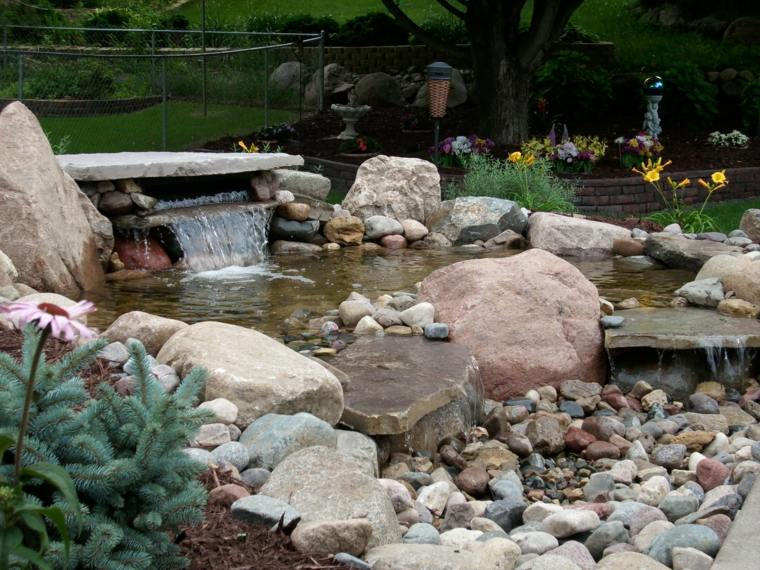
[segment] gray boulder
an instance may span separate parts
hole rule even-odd
[[[456,245],[471,243],[477,240],[486,241],[497,236],[506,230],[512,230],[519,234],[523,232],[528,223],[528,218],[517,203],[510,200],[488,197],[462,197],[442,202],[440,208],[427,219],[426,224],[432,231],[443,235]]]
[[[390,107],[403,106],[404,101],[399,84],[393,77],[383,72],[375,72],[363,76],[356,84],[354,90],[356,97],[356,103],[362,105],[369,105],[373,107]]]
[[[725,293],[723,284],[719,278],[714,277],[689,282],[685,284],[674,293],[678,296],[683,297],[692,305],[711,307],[717,307],[720,302],[725,299]]]
[[[303,63],[296,61],[289,61],[281,64],[271,73],[269,78],[270,86],[273,90],[286,91],[299,89],[301,84],[306,81],[307,76]]]

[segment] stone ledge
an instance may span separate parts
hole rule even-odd
[[[757,568],[760,557],[760,548],[757,541],[757,524],[760,519],[760,482],[756,481],[746,499],[743,506],[735,518],[724,543],[710,570],[748,570],[752,568]]]
[[[58,161],[62,169],[78,182],[128,179],[236,174],[303,165],[304,161],[302,157],[283,153],[215,153],[193,152],[124,152],[120,153],[105,153],[58,155]]]

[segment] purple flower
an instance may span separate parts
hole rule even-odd
[[[42,303],[38,304],[26,302],[14,302],[0,305],[0,313],[5,313],[7,317],[18,329],[29,323],[34,323],[41,331],[49,327],[52,337],[70,342],[79,336],[85,339],[92,339],[98,335],[77,319],[85,314],[96,311],[95,305],[88,301],[81,301],[65,309],[51,303]]]

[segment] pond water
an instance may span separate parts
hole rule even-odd
[[[514,251],[474,253],[452,250],[400,250],[380,255],[363,253],[357,248],[344,248],[321,256],[278,256],[252,267],[229,267],[221,270],[193,273],[175,269],[156,273],[147,279],[109,283],[103,290],[87,295],[98,305],[98,311],[88,319],[92,326],[104,329],[120,314],[133,310],[139,310],[191,323],[207,320],[215,320],[254,328],[272,336],[281,335],[282,322],[296,309],[308,308],[318,316],[336,307],[354,290],[371,298],[396,291],[414,291],[414,284],[439,268],[458,261],[480,257],[500,257],[519,253]],[[675,290],[694,276],[688,271],[661,268],[645,269],[627,259],[588,261],[567,259],[582,271],[598,288],[601,295],[613,302],[635,296],[646,306],[667,306]]]

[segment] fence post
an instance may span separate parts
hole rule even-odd
[[[168,120],[167,97],[167,88],[166,65],[166,58],[162,56],[161,61],[162,92],[162,150],[166,151],[168,146]]]
[[[202,91],[203,113],[204,117],[207,116],[207,71],[206,48],[206,4],[205,0],[202,0],[201,4],[202,14]]]
[[[7,22],[3,21],[3,28],[2,32],[3,40],[3,50],[2,67],[2,71],[5,71],[7,68],[7,60],[8,38],[8,33]]]
[[[151,96],[154,92],[156,81],[155,58],[156,46],[156,34],[154,29],[151,33],[151,82],[150,86]]]
[[[19,101],[23,101],[24,91],[23,87],[24,81],[24,64],[23,53],[18,53],[18,87],[17,98]]]
[[[319,95],[318,99],[320,112],[324,110],[324,59],[325,37],[325,31],[321,29],[320,34],[318,70]]]
[[[269,78],[268,45],[264,50],[264,126],[265,128],[269,127]]]

